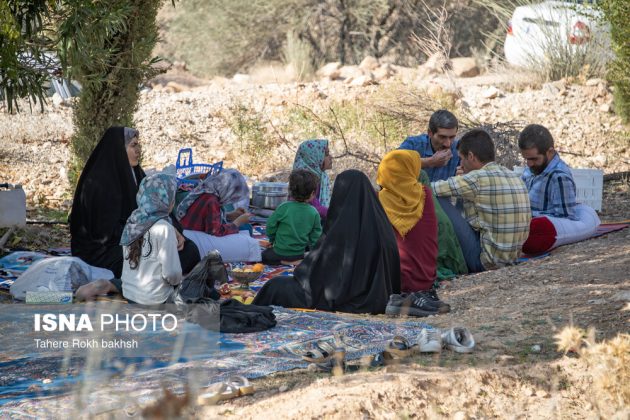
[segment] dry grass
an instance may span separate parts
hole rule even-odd
[[[597,343],[595,339],[595,331],[591,329],[587,331],[572,326],[563,329],[555,337],[559,351],[577,353],[581,359],[586,362],[589,372],[593,379],[593,389],[597,394],[595,401],[604,416],[613,414],[622,418],[630,413],[630,334],[619,334],[615,338]]]

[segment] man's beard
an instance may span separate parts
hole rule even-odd
[[[549,160],[545,154],[543,163],[540,165],[530,167],[530,171],[535,175],[538,175],[542,173],[546,168],[548,166]]]

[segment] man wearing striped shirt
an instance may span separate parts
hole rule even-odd
[[[578,220],[575,210],[576,204],[576,188],[570,168],[559,156],[554,147],[554,140],[548,129],[541,125],[531,124],[524,128],[520,135],[518,143],[521,153],[527,164],[522,176],[529,192],[532,213],[533,217],[544,216],[550,216]]]
[[[517,174],[494,162],[495,156],[494,144],[487,132],[477,129],[467,133],[460,139],[457,148],[463,174],[452,177],[446,180],[433,182],[432,187],[452,223],[461,246],[469,271],[476,272],[493,269],[516,263],[519,256],[521,247],[528,235],[531,216],[530,202],[526,186]],[[464,216],[446,199],[452,197],[462,198],[464,203]]]

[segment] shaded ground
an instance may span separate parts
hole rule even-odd
[[[438,355],[418,356],[399,365],[367,369],[359,365],[350,368],[352,372],[341,377],[303,370],[278,374],[255,381],[257,394],[222,403],[218,406],[190,408],[186,414],[203,418],[225,417],[254,418],[462,418],[512,417],[563,418],[610,416],[620,407],[606,400],[583,361],[572,357],[565,357],[555,349],[554,335],[567,325],[594,328],[596,340],[609,339],[630,329],[630,228],[603,237],[560,248],[547,257],[504,269],[464,277],[446,283],[439,295],[454,308],[451,313],[425,319],[428,323],[438,327],[467,326],[475,336],[477,347],[473,355],[461,355],[446,351]],[[630,220],[630,186],[626,179],[606,183],[602,221]],[[36,248],[68,245],[66,227],[34,225],[18,232],[18,245]],[[48,212],[32,218],[58,217]],[[126,417],[123,411],[105,414]]]

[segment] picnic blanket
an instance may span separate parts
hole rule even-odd
[[[301,357],[315,341],[323,349],[330,349],[341,343],[347,350],[346,360],[353,360],[380,352],[395,335],[402,335],[414,341],[422,328],[432,328],[422,322],[397,319],[379,319],[314,311],[298,311],[280,308],[273,308],[279,324],[274,328],[257,334],[220,334],[219,349],[209,353],[201,360],[182,361],[175,364],[137,360],[113,362],[117,369],[105,365],[100,372],[92,372],[96,383],[92,385],[84,384],[90,391],[80,396],[84,405],[82,414],[97,414],[111,407],[121,408],[131,398],[141,401],[154,400],[164,386],[177,393],[184,392],[184,384],[191,383],[203,387],[212,383],[221,382],[233,375],[241,375],[251,379],[263,377],[275,372],[308,367]],[[50,417],[60,413],[68,415],[77,404],[76,388],[89,378],[81,375],[63,376],[55,375],[63,368],[63,357],[54,360],[49,357],[37,359],[23,355],[15,360],[0,362],[0,375],[5,380],[0,395],[0,418]],[[49,399],[37,400],[41,396],[57,396],[54,400]],[[130,364],[140,368],[131,374]],[[47,378],[51,381],[42,385],[42,377]]]

